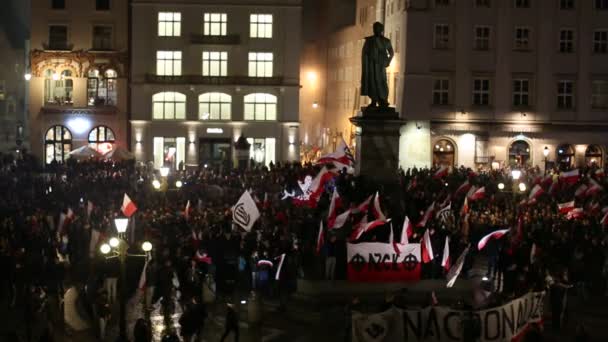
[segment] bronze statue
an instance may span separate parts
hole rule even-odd
[[[378,105],[385,108],[388,107],[388,85],[386,69],[391,63],[394,53],[390,40],[383,36],[384,32],[384,28],[383,24],[379,22],[374,22],[373,27],[374,35],[365,38],[365,42],[362,51],[361,89],[361,95],[368,96],[371,98],[371,104],[366,108],[373,108]]]

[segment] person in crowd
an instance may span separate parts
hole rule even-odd
[[[96,303],[96,313],[98,318],[99,332],[99,336],[100,340],[104,340],[106,336],[107,325],[110,319],[111,314],[111,310],[108,293],[103,289],[98,295]]]
[[[224,342],[231,332],[235,333],[234,334],[234,342],[239,342],[239,323],[238,314],[234,305],[235,304],[227,303],[226,309],[225,330],[221,338],[221,342]]]

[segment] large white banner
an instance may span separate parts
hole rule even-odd
[[[420,244],[398,244],[371,242],[369,243],[351,243],[347,244],[347,271],[349,281],[366,282],[388,282],[415,281],[420,279]]]
[[[256,220],[260,217],[260,213],[256,205],[249,192],[245,191],[232,209],[233,217],[233,221],[247,231],[250,231]]]
[[[501,306],[487,310],[473,311],[464,311],[454,310],[448,307],[429,307],[419,310],[403,310],[392,308],[382,313],[366,315],[358,313],[353,314],[352,322],[353,342],[382,342],[405,341],[463,341],[463,321],[473,318],[478,320],[480,328],[479,341],[511,341],[527,329],[529,324],[542,321],[544,292],[532,292]]]

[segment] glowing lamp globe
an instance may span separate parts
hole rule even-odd
[[[118,247],[118,246],[120,242],[117,238],[114,237],[109,240],[109,245],[114,248]]]
[[[144,242],[143,242],[141,247],[144,252],[150,252],[152,249],[152,244],[150,242],[146,241]]]
[[[511,173],[512,177],[514,180],[518,180],[519,179],[521,175],[521,171],[519,170],[512,170]]]
[[[160,171],[160,175],[163,177],[167,177],[169,173],[169,168],[167,167],[162,167],[158,170]]]
[[[111,248],[109,244],[102,244],[100,248],[101,253],[104,254],[108,254],[110,252]]]
[[[120,234],[122,234],[126,232],[128,224],[128,218],[116,218],[114,221],[117,231]]]
[[[519,183],[519,189],[521,192],[525,192],[527,188],[525,183]]]
[[[505,184],[501,182],[501,183],[498,184],[498,189],[500,190],[504,190],[505,186]]]

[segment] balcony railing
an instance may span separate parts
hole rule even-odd
[[[269,86],[280,86],[285,85],[283,77],[257,77],[237,76],[217,77],[213,77],[198,75],[166,76],[146,74],[146,83],[173,84],[191,84],[214,85],[246,85]]]
[[[67,42],[52,42],[50,43],[43,43],[43,46],[44,50],[61,51],[71,51],[75,45]]]
[[[240,44],[240,35],[234,34],[230,35],[218,36],[205,35],[197,34],[190,34],[190,42],[193,44],[218,45],[236,45]]]
[[[58,114],[67,115],[115,115],[118,111],[117,107],[113,106],[101,106],[79,107],[67,106],[55,105],[51,105],[47,104],[41,108],[41,114],[48,115],[54,115]]]

